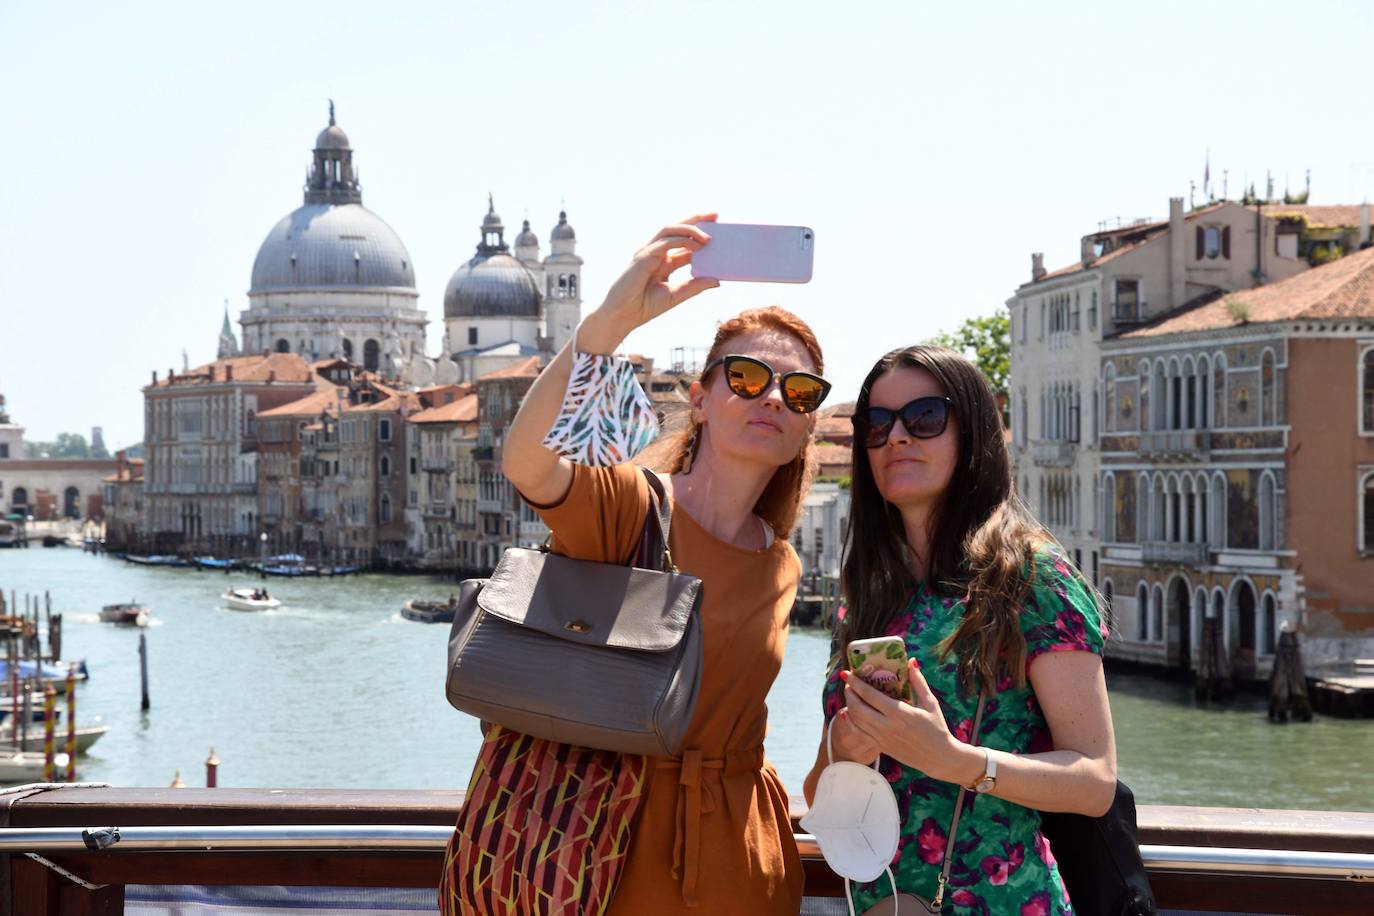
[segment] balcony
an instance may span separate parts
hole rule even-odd
[[[420,460],[420,465],[423,470],[429,472],[441,472],[445,473],[454,471],[456,461],[452,458],[434,457],[425,457]]]
[[[1149,458],[1183,460],[1206,460],[1210,453],[1210,430],[1187,429],[1144,432],[1139,435],[1139,453],[1142,458]]]
[[[477,512],[485,514],[492,514],[499,515],[504,513],[508,507],[504,500],[479,498],[477,501]]]
[[[1077,443],[1065,440],[1041,440],[1032,443],[1032,459],[1035,465],[1041,467],[1072,467]]]
[[[1205,564],[1209,557],[1209,545],[1200,543],[1181,543],[1154,541],[1147,541],[1142,544],[1142,558],[1144,562],[1158,564],[1183,564],[1197,566]]]
[[[1147,310],[1147,303],[1143,301],[1133,302],[1112,302],[1110,309],[1111,318],[1115,324],[1137,324],[1144,321]]]

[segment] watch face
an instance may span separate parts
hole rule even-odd
[[[976,784],[975,791],[978,793],[985,793],[991,791],[995,786],[996,782],[995,778],[989,777],[985,777]]]

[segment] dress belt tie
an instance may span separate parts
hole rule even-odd
[[[764,759],[763,747],[727,752],[723,758],[705,760],[700,749],[684,749],[680,758],[656,758],[657,769],[678,769],[679,773],[673,877],[681,880],[682,897],[687,906],[698,906],[697,892],[700,861],[701,816],[715,810],[717,802],[709,788],[702,781],[703,771],[744,772],[761,770]]]

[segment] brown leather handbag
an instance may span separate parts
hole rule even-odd
[[[635,558],[652,568],[576,560],[542,549],[508,548],[490,578],[463,581],[449,640],[448,702],[460,711],[532,736],[568,744],[632,754],[678,756],[696,704],[702,673],[701,580],[676,570],[668,547],[672,511],[661,482],[653,472],[642,468],[651,488],[651,505]]]

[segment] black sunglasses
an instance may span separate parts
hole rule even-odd
[[[730,354],[711,361],[702,372],[703,381],[717,365],[722,365],[727,386],[737,396],[748,399],[760,398],[770,387],[776,374],[771,366],[761,360],[744,355]],[[808,372],[794,371],[778,376],[781,395],[785,406],[794,412],[804,414],[816,411],[831,390],[831,384],[818,376]]]
[[[935,438],[945,431],[953,403],[951,398],[938,396],[927,396],[913,400],[896,410],[879,407],[868,407],[866,417],[854,416],[853,423],[868,449],[879,448],[886,444],[896,421],[900,419],[903,425],[911,436],[922,439]]]

